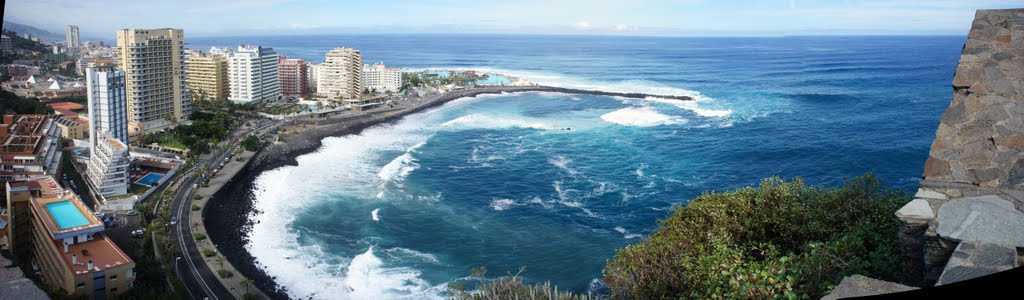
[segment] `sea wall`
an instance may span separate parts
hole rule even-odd
[[[900,231],[904,264],[907,272],[905,283],[924,286],[946,283],[939,279],[958,280],[947,274],[960,272],[962,268],[949,263],[951,256],[972,255],[967,252],[960,253],[957,246],[964,242],[1001,245],[1018,249],[1024,245],[1024,228],[1017,223],[1024,206],[1024,92],[1024,9],[981,10],[977,12],[952,81],[952,102],[942,115],[915,199],[896,214],[903,223]],[[976,275],[1005,268],[998,266],[978,271]],[[963,247],[969,252],[973,247]]]

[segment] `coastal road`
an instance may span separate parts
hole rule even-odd
[[[178,275],[183,282],[192,298],[197,299],[209,298],[214,300],[225,299],[235,299],[234,295],[220,283],[214,270],[210,269],[204,261],[203,255],[194,240],[191,223],[203,221],[190,219],[191,200],[195,192],[195,188],[201,180],[203,174],[197,174],[190,172],[182,175],[182,176],[172,198],[171,215],[177,218],[177,222],[172,229],[177,236],[176,238],[182,254],[180,259],[176,259],[176,267]],[[261,121],[266,123],[243,133],[237,132],[231,136],[228,148],[218,154],[212,154],[205,155],[195,160],[193,166],[199,166],[206,164],[216,166],[218,162],[222,161],[237,148],[241,138],[258,131],[264,130],[279,123],[274,121]]]

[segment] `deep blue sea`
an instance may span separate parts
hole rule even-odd
[[[410,69],[474,69],[510,74],[547,85],[615,91],[694,96],[695,102],[539,93],[484,96],[464,99],[350,136],[326,139],[321,150],[297,158],[298,165],[281,167],[258,175],[254,187],[255,222],[246,248],[293,298],[443,298],[447,283],[467,277],[472,267],[484,266],[493,277],[524,268],[527,281],[554,283],[564,290],[583,292],[597,288],[603,265],[616,249],[639,241],[677,206],[706,191],[723,191],[755,184],[769,176],[800,177],[814,185],[838,185],[845,179],[873,171],[890,187],[911,190],[919,179],[940,115],[951,99],[951,81],[965,37],[890,37],[663,38],[659,37],[420,35],[355,35],[349,36],[189,38],[190,48],[200,49],[246,43],[272,47],[284,55],[319,62],[331,47],[360,48],[366,63],[377,62]]]

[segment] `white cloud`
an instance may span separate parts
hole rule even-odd
[[[574,23],[570,26],[578,30],[588,30],[593,28],[592,24],[590,22],[586,21],[580,21],[578,22]]]
[[[615,32],[616,31],[621,31],[619,32],[628,31],[633,31],[637,30],[637,27],[631,26],[624,24],[619,24],[614,27]]]

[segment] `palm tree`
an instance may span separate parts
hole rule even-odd
[[[219,264],[219,265],[223,270],[224,260],[223,256],[218,256],[215,261]]]
[[[246,278],[241,280],[239,282],[242,286],[246,288],[246,292],[244,293],[248,293],[249,292],[249,288],[253,283],[252,279]]]

